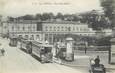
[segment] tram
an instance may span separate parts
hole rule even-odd
[[[20,40],[20,48],[23,48],[25,50],[27,50],[25,51],[29,54],[32,54],[38,57],[39,59],[40,57],[41,62],[44,63],[48,62],[52,62],[53,55],[52,51],[53,45],[50,45],[40,41],[36,41],[26,40],[21,39],[23,40]]]
[[[56,47],[56,52],[55,50],[56,56],[54,57],[59,58],[65,60],[66,56],[66,46],[64,45],[58,45],[60,46],[56,45],[55,49]]]
[[[17,41],[18,41],[17,37],[11,37],[10,40],[9,45],[13,47],[16,47],[17,45]]]
[[[53,45],[45,44],[44,42],[32,41],[32,54],[33,54],[39,57],[40,58],[42,63],[47,62],[52,62],[53,53],[52,52]]]
[[[71,61],[69,62],[74,61],[74,52],[73,43],[73,39],[71,38],[66,38],[66,42],[57,42],[56,47],[55,45],[56,51],[56,56],[54,57],[59,58],[66,61]]]
[[[32,46],[32,40],[20,39],[18,43],[19,43],[19,48],[24,50],[25,51],[29,54],[31,54]]]

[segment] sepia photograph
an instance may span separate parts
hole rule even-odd
[[[115,73],[115,0],[0,0],[0,73]]]

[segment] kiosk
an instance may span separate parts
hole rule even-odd
[[[71,37],[67,37],[69,38],[66,38],[66,58],[64,58],[68,61],[73,61],[74,59],[74,54],[73,49],[74,51],[73,46],[73,39]]]
[[[9,45],[15,47],[17,46],[17,41],[18,41],[17,37],[12,37],[11,36]]]

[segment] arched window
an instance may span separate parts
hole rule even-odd
[[[56,31],[56,27],[54,27],[54,31]]]
[[[28,39],[28,35],[25,35],[25,39]]]
[[[34,35],[31,35],[30,40],[34,40]]]
[[[60,31],[60,27],[58,25],[57,31]]]
[[[51,32],[52,28],[50,25],[50,30]]]
[[[19,35],[19,38],[23,38],[22,35]]]
[[[61,30],[63,31],[64,30],[62,25]]]

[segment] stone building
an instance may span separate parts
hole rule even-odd
[[[52,43],[55,42],[60,41],[64,41],[67,36],[71,35],[72,38],[72,34],[74,36],[94,36],[95,35],[95,31],[88,27],[88,24],[81,23],[68,21],[62,21],[60,22],[43,22],[42,25],[43,30],[41,31],[43,31],[45,40],[47,40]]]
[[[9,28],[9,35],[10,37],[14,36],[18,37],[22,37],[29,40],[34,40],[38,39],[41,40],[41,38],[39,37],[41,37],[40,33],[42,32],[36,28],[38,27],[36,22],[32,21],[17,21],[15,22],[8,22]]]
[[[21,37],[31,40],[37,40],[46,41],[46,40],[51,43],[60,41],[64,41],[65,39],[68,35],[79,36],[95,36],[95,31],[91,28],[88,27],[88,24],[81,23],[77,22],[67,21],[44,21],[40,22],[36,21],[17,21],[13,22],[7,22],[8,28],[8,32],[10,37],[14,36]],[[76,38],[75,36],[74,38]]]

